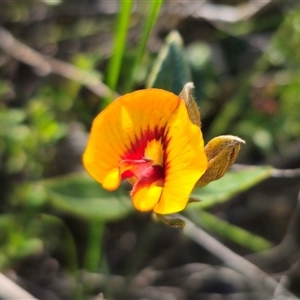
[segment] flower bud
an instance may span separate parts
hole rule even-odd
[[[206,185],[212,181],[216,180],[222,177],[229,168],[235,161],[238,155],[240,148],[241,144],[245,144],[245,141],[235,136],[229,135],[225,135],[216,137],[209,141],[205,147],[205,151],[208,161],[208,167],[205,173],[201,177],[196,184],[195,187],[201,187]]]
[[[194,85],[192,82],[188,82],[183,88],[184,89],[180,92],[179,97],[180,98],[185,102],[185,105],[187,109],[189,118],[190,118],[191,122],[200,127],[201,127],[201,125],[200,112],[196,102],[192,94],[192,89],[194,89]]]

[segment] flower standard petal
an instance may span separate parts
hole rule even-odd
[[[120,97],[97,116],[93,123],[89,140],[83,158],[84,166],[92,177],[102,184],[104,183],[109,190],[114,190],[120,185],[121,175],[116,173],[115,169],[122,160],[131,159],[143,159],[144,151],[148,142],[161,136],[169,119],[176,110],[181,100],[176,96],[169,92],[157,89],[149,89],[135,92]]]

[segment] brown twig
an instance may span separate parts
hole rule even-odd
[[[274,3],[276,3],[276,0],[266,0],[262,1],[252,0],[237,5],[215,4],[209,1],[181,0],[169,0],[165,1],[160,14],[163,19],[168,21],[170,19],[165,17],[171,15],[178,15],[181,19],[191,17],[191,16],[204,19],[210,22],[218,22],[230,24],[246,20],[254,16],[262,10]],[[117,1],[104,1],[93,5],[87,5],[83,2],[81,6],[79,1],[75,6],[70,2],[64,2],[60,7],[60,9],[45,15],[45,19],[57,17],[63,14],[67,14],[73,17],[81,16],[92,17],[101,15],[112,16],[114,17],[118,12],[119,8]],[[145,12],[145,7],[142,1],[136,1],[131,13],[138,14]]]
[[[271,0],[259,1],[253,0],[236,6],[215,4],[209,2],[203,1],[179,1],[175,2],[171,1],[165,7],[165,9],[174,12],[182,17],[187,17],[192,16],[196,18],[201,18],[206,20],[210,22],[217,22],[226,23],[230,24],[246,20],[254,16],[260,11],[275,1]]]
[[[281,169],[273,168],[272,166],[268,166],[270,169],[270,176],[274,178],[292,178],[299,177],[300,175],[300,168],[292,169]],[[257,166],[246,165],[240,164],[234,164],[231,168],[231,169],[236,170],[243,170],[256,168]]]
[[[105,84],[89,73],[85,71],[81,70],[70,64],[53,58],[45,58],[49,64],[53,73],[74,81],[79,82],[98,96],[103,98],[113,96],[113,98],[117,98],[119,95],[116,93],[111,91]]]
[[[247,256],[247,258],[264,269],[271,269],[275,272],[285,272],[290,269],[294,257],[299,253],[300,247],[299,229],[300,225],[300,192],[299,192],[296,206],[294,210],[291,218],[286,232],[281,243],[275,247],[271,249],[262,252],[258,254],[252,254]]]
[[[271,177],[278,178],[290,178],[299,177],[300,175],[300,168],[294,169],[280,169],[272,168],[271,173]]]
[[[17,60],[29,65],[37,70],[41,76],[46,76],[52,73],[74,81],[78,82],[90,90],[98,96],[104,98],[113,96],[114,98],[118,97],[118,94],[112,91],[103,83],[95,76],[68,63],[49,57],[43,55],[17,40],[13,36],[9,31],[0,26],[0,48],[9,55],[13,57]]]
[[[183,233],[197,243],[214,255],[216,256],[233,269],[247,276],[250,280],[249,282],[273,295],[276,291],[276,297],[282,296],[289,297],[289,299],[299,299],[290,292],[282,285],[260,269],[256,266],[242,257],[232,251],[203,230],[195,225],[189,220],[181,215],[175,217],[185,220],[186,224],[185,228],[183,229]]]

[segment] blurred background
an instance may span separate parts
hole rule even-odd
[[[208,1],[170,0],[160,1],[48,0],[16,1],[1,1],[0,18],[0,271],[8,278],[38,299],[266,299],[300,296],[300,221],[298,192],[300,187],[300,96],[300,6],[297,1],[215,0]],[[237,135],[246,141],[237,160],[241,164],[222,179],[195,193],[203,202],[192,204],[184,215],[239,256],[247,259],[264,272],[266,280],[271,277],[281,283],[276,290],[255,283],[255,277],[237,270],[178,229],[153,221],[151,215],[134,212],[125,186],[114,193],[106,192],[84,172],[81,160],[93,118],[117,96],[141,88],[160,87],[178,94],[187,81],[195,82],[194,94],[201,111],[204,141],[223,134]],[[4,283],[0,280],[0,299],[10,299],[15,293],[1,294]]]

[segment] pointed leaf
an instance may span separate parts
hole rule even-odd
[[[196,224],[221,236],[233,242],[253,251],[258,252],[263,251],[269,249],[275,245],[263,238],[244,229],[229,223],[225,220],[220,219],[212,214],[202,210],[194,211],[190,209],[184,213],[188,218]]]

